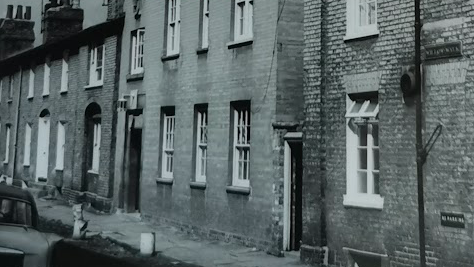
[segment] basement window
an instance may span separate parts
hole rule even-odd
[[[383,198],[380,197],[379,184],[379,132],[378,117],[379,105],[377,97],[369,99],[364,99],[348,100],[349,103],[346,115],[346,149],[347,193],[344,197],[344,204],[348,206],[352,206],[381,209],[383,204]]]

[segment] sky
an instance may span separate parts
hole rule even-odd
[[[32,6],[32,18],[35,22],[34,30],[36,39],[35,40],[35,46],[42,45],[41,24],[41,17],[42,5],[49,0],[0,0],[0,18],[5,18],[7,10],[7,6],[11,4],[15,5]],[[105,21],[107,14],[107,6],[102,6],[103,0],[81,0],[81,6],[84,10],[84,16],[83,29]]]

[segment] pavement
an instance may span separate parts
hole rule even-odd
[[[155,232],[155,250],[162,255],[187,263],[208,267],[226,266],[233,267],[260,267],[309,266],[299,262],[299,253],[285,253],[285,257],[276,257],[254,248],[250,248],[237,244],[214,240],[204,239],[182,231],[172,226],[142,221],[139,214],[101,214],[84,211],[84,219],[88,221],[88,235],[99,235],[135,249],[139,251],[141,233]],[[55,221],[67,226],[73,226],[73,220],[72,207],[68,206],[65,202],[60,200],[40,198],[36,199],[39,215],[46,221]]]

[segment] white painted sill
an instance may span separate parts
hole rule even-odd
[[[363,208],[367,209],[371,209],[382,210],[383,208],[384,198],[379,195],[373,194],[347,194],[343,195],[343,205],[346,207]]]
[[[95,84],[91,84],[84,86],[84,88],[85,90],[99,88],[103,86],[103,83],[93,83]]]
[[[363,38],[368,37],[378,36],[379,35],[379,31],[378,29],[374,31],[366,31],[354,33],[350,33],[350,34],[346,32],[346,34],[343,39],[346,41]]]
[[[247,38],[243,38],[239,39],[229,42],[226,44],[228,48],[229,49],[230,49],[243,46],[252,44],[253,42],[253,37],[249,37]]]
[[[30,100],[34,98],[34,96],[30,95],[32,96],[27,96],[27,99]]]
[[[161,184],[172,185],[173,183],[173,178],[156,178],[156,182],[157,184]]]
[[[92,170],[88,170],[87,173],[94,174],[98,175],[100,173],[98,171]]]

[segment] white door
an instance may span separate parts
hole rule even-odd
[[[47,182],[48,170],[49,146],[50,134],[50,121],[49,117],[42,117],[44,118],[39,118],[38,131],[37,159],[36,166],[36,181]]]

